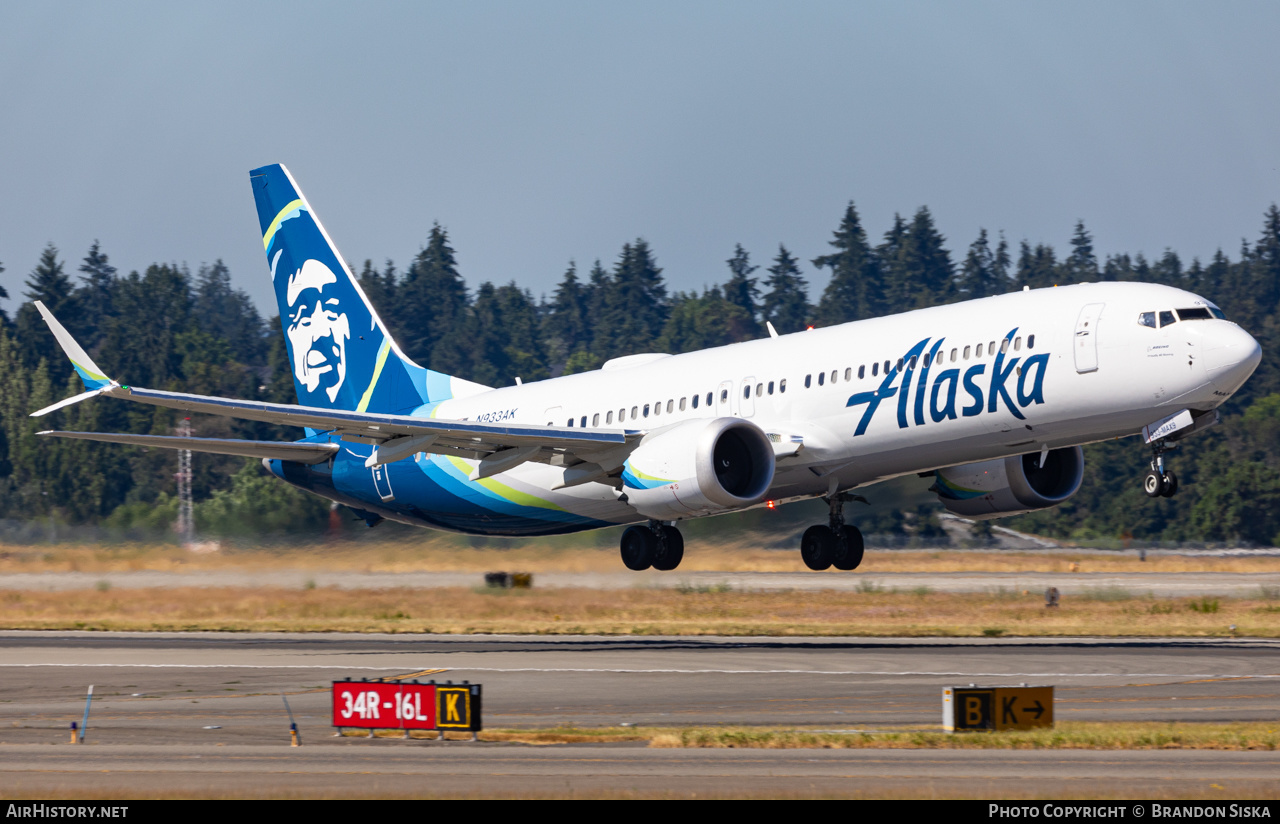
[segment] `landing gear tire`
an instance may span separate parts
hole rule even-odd
[[[834,561],[837,543],[835,534],[829,527],[822,525],[816,525],[807,529],[803,535],[801,545],[801,553],[802,559],[808,568],[815,571],[822,571],[831,567]]]
[[[1163,477],[1159,494],[1162,497],[1169,498],[1176,494],[1178,488],[1178,484],[1176,476],[1173,472],[1167,471]]]
[[[657,552],[658,539],[649,527],[636,525],[625,530],[621,539],[621,555],[624,565],[629,569],[636,571],[643,571],[653,566]]]
[[[1156,498],[1161,496],[1165,484],[1160,474],[1152,470],[1145,476],[1143,484],[1143,489],[1147,497]]]
[[[845,525],[837,532],[832,535],[836,538],[832,561],[836,569],[844,571],[850,571],[856,569],[861,562],[864,554],[864,543],[862,534],[855,526]]]
[[[662,535],[661,539],[655,542],[658,546],[652,565],[654,569],[662,571],[670,571],[676,569],[682,560],[684,549],[683,537],[679,530],[673,526],[663,525],[661,529]]]

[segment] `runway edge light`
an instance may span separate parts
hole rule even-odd
[[[1054,686],[1030,686],[1029,685],[980,687],[975,685],[943,687],[943,727],[946,732],[969,731],[989,731],[1052,728],[1054,724]]]

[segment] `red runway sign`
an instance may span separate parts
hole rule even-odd
[[[436,730],[436,684],[365,682],[333,682],[333,726],[377,729],[415,729]]]

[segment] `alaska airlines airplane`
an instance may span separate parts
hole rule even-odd
[[[41,303],[36,303],[88,390],[33,414],[39,416],[100,394],[180,410],[304,427],[307,437],[291,443],[50,430],[42,435],[256,457],[281,480],[350,507],[371,526],[384,519],[466,533],[509,536],[543,535],[630,524],[621,537],[621,558],[629,569],[674,570],[683,558],[682,520],[814,497],[829,502],[829,522],[809,527],[801,540],[802,561],[812,570],[857,568],[863,556],[863,535],[842,516],[851,491],[903,475],[931,476],[943,506],[966,519],[1001,517],[1058,505],[1079,490],[1083,474],[1082,444],[1141,434],[1154,454],[1143,488],[1150,497],[1174,495],[1178,482],[1163,460],[1167,445],[1218,421],[1216,409],[1243,385],[1261,360],[1260,345],[1207,299],[1173,287],[1137,283],[1095,283],[1020,292],[784,335],[678,355],[643,353],[613,359],[596,371],[496,389],[420,367],[401,352],[286,168],[275,164],[250,172],[265,250],[293,369],[298,406],[143,389],[108,378]]]

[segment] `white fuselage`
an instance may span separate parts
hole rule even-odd
[[[1250,376],[1260,357],[1257,342],[1234,323],[1216,318],[1178,322],[1155,328],[1138,323],[1142,313],[1212,306],[1206,299],[1176,288],[1138,283],[1098,283],[1020,292],[673,356],[634,356],[609,363],[601,370],[499,389],[441,402],[432,417],[542,425],[656,431],[693,418],[743,417],[784,443],[799,443],[794,455],[780,458],[767,499],[779,503],[863,486],[899,476],[988,459],[1076,445],[1135,434],[1146,425],[1185,407],[1199,413],[1221,405]],[[584,516],[618,524],[643,520],[609,485],[594,483],[552,491],[564,472],[556,467],[528,462],[495,478],[500,484]]]

